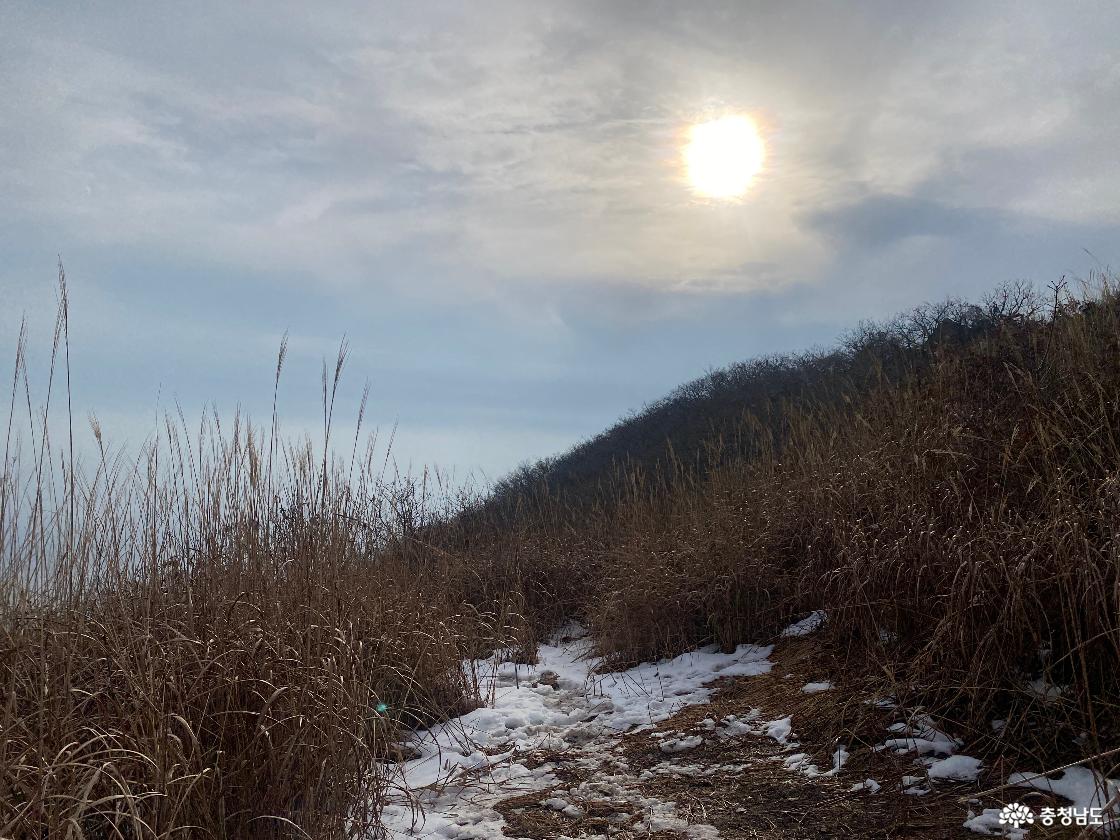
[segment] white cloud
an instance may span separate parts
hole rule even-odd
[[[293,302],[290,314],[263,316],[247,307],[238,343],[215,340],[197,359],[197,376],[211,376],[218,354],[261,350],[292,319],[329,300],[346,316],[387,307],[384,320],[424,349],[427,365],[453,367],[482,324],[509,343],[544,355],[502,352],[499,338],[468,359],[515,381],[524,364],[584,373],[580,342],[609,333],[655,343],[640,323],[676,324],[688,368],[732,360],[747,346],[728,324],[717,354],[709,323],[740,298],[787,295],[780,323],[842,324],[921,297],[977,290],[1001,279],[1057,269],[1120,223],[1115,141],[1120,125],[1120,67],[1111,40],[1120,16],[1113,4],[900,4],[870,0],[840,9],[815,4],[622,2],[610,3],[342,3],[314,9],[298,3],[146,4],[138,8],[8,2],[0,48],[0,245],[36,263],[58,251],[104,254],[99,283],[139,257],[151,265],[217,271],[226,283]],[[762,125],[769,146],[766,168],[742,204],[697,201],[683,182],[678,151],[686,125],[721,109],[747,109]],[[182,321],[142,332],[148,345],[216,332]],[[429,323],[435,307],[485,307],[457,328]],[[645,367],[613,369],[618,377],[669,375],[665,356]],[[120,330],[131,300],[97,322],[107,334]],[[10,301],[25,281],[6,264],[0,286]],[[331,335],[338,327],[318,321],[306,334]],[[770,323],[751,322],[749,329],[769,336]],[[401,378],[416,370],[397,360]]]
[[[852,22],[798,10],[808,27],[759,8],[731,15],[727,6],[687,13],[671,6],[629,18],[590,6],[557,10],[531,3],[452,11],[422,20],[403,6],[388,5],[379,16],[340,11],[314,24],[301,17],[271,20],[268,32],[282,44],[300,43],[302,49],[271,53],[260,43],[246,43],[240,56],[237,32],[250,30],[260,11],[226,12],[230,32],[205,42],[195,26],[180,40],[160,17],[134,22],[117,17],[119,32],[84,43],[79,25],[55,35],[44,19],[32,17],[13,89],[34,87],[36,94],[3,97],[5,140],[16,164],[5,167],[12,213],[62,224],[66,235],[188,251],[203,245],[222,260],[265,269],[285,266],[333,280],[391,268],[394,248],[432,242],[432,275],[463,268],[466,274],[548,280],[583,276],[674,287],[728,284],[734,267],[745,263],[781,265],[787,282],[822,270],[828,253],[796,224],[805,206],[820,206],[854,188],[905,194],[943,175],[947,161],[968,151],[1084,143],[1094,153],[1049,175],[1026,159],[1007,179],[1019,184],[1013,208],[1064,219],[1090,220],[1111,213],[1116,187],[1103,171],[1107,152],[1094,138],[1089,107],[1115,95],[1116,63],[1102,41],[1098,50],[1063,51],[1076,36],[1093,39],[1066,11],[1016,6],[1016,13],[959,7],[912,21],[921,39],[895,19],[884,47],[870,6]],[[770,165],[742,206],[696,206],[679,174],[680,129],[711,106],[754,108],[769,131]],[[870,55],[886,63],[874,72],[850,61],[864,44],[822,40],[818,56],[805,49],[809,38],[863,39]],[[204,65],[211,59],[232,74],[218,83]],[[954,194],[963,205],[984,203],[961,186]],[[125,47],[148,38],[154,44],[139,53]],[[743,275],[740,288],[757,288],[757,281]],[[785,47],[805,66],[783,60]]]

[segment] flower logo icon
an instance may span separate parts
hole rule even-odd
[[[1033,824],[1034,820],[1034,815],[1030,808],[1024,805],[1016,803],[1012,803],[1004,806],[999,813],[999,823],[1002,825],[1009,825],[1013,828],[1017,829],[1024,825]]]

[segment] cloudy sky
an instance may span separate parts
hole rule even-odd
[[[262,420],[268,416],[276,351],[286,330],[291,340],[280,413],[290,433],[318,424],[318,369],[346,334],[352,351],[340,412],[354,414],[362,384],[371,383],[370,419],[384,430],[398,424],[396,458],[496,476],[519,463],[563,449],[705,369],[759,354],[827,344],[855,323],[950,295],[976,296],[1008,279],[1045,283],[1120,263],[1120,9],[1115,3],[485,2],[0,2],[0,343],[10,359],[22,313],[29,317],[35,361],[49,349],[56,260],[62,255],[71,284],[76,413],[95,412],[113,441],[140,442],[176,400],[190,416],[212,403],[227,417],[239,406]],[[767,144],[766,166],[740,201],[695,196],[682,172],[681,149],[690,125],[727,112],[751,115]]]

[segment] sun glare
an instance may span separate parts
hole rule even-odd
[[[695,191],[704,196],[715,198],[732,198],[742,195],[762,166],[765,153],[763,142],[753,121],[746,116],[727,116],[716,120],[695,125],[690,129],[689,140],[683,152],[688,178]]]

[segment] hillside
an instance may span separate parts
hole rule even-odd
[[[864,323],[830,350],[758,358],[729,365],[684,384],[566,452],[522,467],[497,483],[491,500],[499,505],[543,489],[571,500],[594,498],[622,472],[634,470],[647,474],[681,471],[702,475],[718,464],[757,457],[768,447],[781,446],[788,430],[782,425],[783,412],[791,405],[834,404],[862,397],[877,387],[899,385],[927,370],[939,355],[959,351],[998,330],[1000,324],[1038,316],[1041,304],[1026,286],[1010,286],[988,296],[980,305],[959,301],[928,304],[885,323]]]
[[[388,482],[373,448],[343,457],[278,440],[243,419],[175,425],[134,464],[106,457],[85,475],[41,432],[30,462],[9,449],[0,483],[1,678],[8,697],[0,716],[0,836],[19,838],[289,837],[296,827],[316,838],[455,836],[597,837],[614,816],[630,837],[806,837],[785,796],[842,821],[834,836],[942,836],[963,827],[992,832],[1009,783],[1040,789],[1049,808],[1067,799],[1104,808],[1116,789],[1120,658],[1120,297],[1104,280],[1090,293],[1040,298],[1017,286],[980,303],[924,307],[889,324],[863,328],[830,352],[741,364],[689,384],[581,446],[505,480],[492,495],[435,504],[423,481]],[[68,318],[63,284],[54,351],[63,377]],[[724,772],[705,800],[678,777]],[[746,813],[768,815],[769,834],[742,831]],[[602,769],[614,773],[614,794],[588,780]],[[27,374],[21,345],[14,384]],[[324,418],[333,412],[326,380]]]

